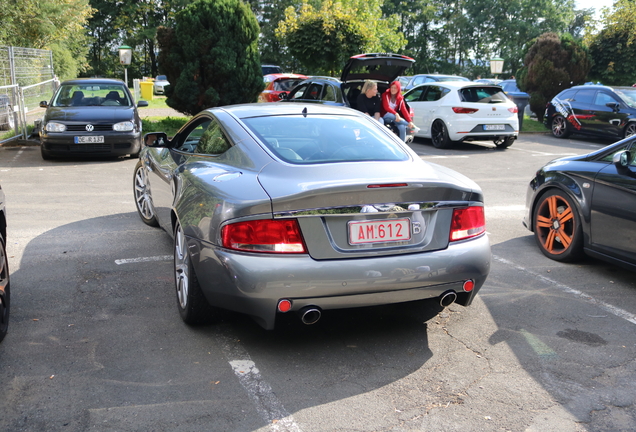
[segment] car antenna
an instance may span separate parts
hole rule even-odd
[[[305,117],[306,119],[307,115],[307,108],[305,107],[302,112],[304,118]]]

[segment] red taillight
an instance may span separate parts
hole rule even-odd
[[[474,206],[472,207],[454,209],[451,224],[450,241],[455,241],[462,240],[477,236],[485,232],[485,219],[483,206]]]
[[[464,282],[463,286],[463,290],[466,292],[471,292],[474,288],[475,285],[473,280],[468,280]]]
[[[511,108],[508,108],[508,110],[512,113],[518,113],[518,108],[519,107],[515,106]]]
[[[236,250],[255,252],[274,253],[306,253],[306,251],[298,223],[296,219],[288,219],[284,220],[257,220],[235,223],[224,226],[222,230],[222,243],[223,247]]]
[[[478,109],[469,108],[459,107],[452,107],[452,109],[455,113],[460,114],[470,114],[474,113],[478,111]]]

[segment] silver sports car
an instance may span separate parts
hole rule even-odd
[[[148,133],[134,173],[134,195],[139,215],[147,225],[160,226],[174,237],[174,274],[179,311],[184,322],[193,324],[212,319],[221,308],[248,314],[266,329],[274,329],[277,314],[295,312],[306,325],[318,321],[323,310],[435,299],[443,306],[456,302],[467,307],[485,281],[490,269],[490,246],[486,235],[482,191],[474,182],[452,170],[425,162],[377,121],[352,109],[312,104],[280,103],[239,105],[208,109],[198,114],[170,140],[164,133]]]

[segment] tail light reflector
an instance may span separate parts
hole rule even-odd
[[[263,219],[250,221],[240,222],[224,226],[222,230],[222,244],[225,248],[242,251],[268,253],[307,253],[297,220],[296,219],[274,220]]]
[[[454,209],[451,224],[450,241],[455,241],[462,240],[474,237],[484,233],[486,229],[485,222],[484,210],[482,206],[470,206],[472,207]]]
[[[510,111],[512,113],[518,113],[518,108],[519,107],[515,106],[507,109],[509,110],[507,111]]]
[[[460,114],[470,114],[474,113],[478,111],[478,109],[461,107],[452,107],[452,109],[455,113]]]

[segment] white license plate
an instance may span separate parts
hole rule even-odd
[[[74,137],[74,142],[77,143],[104,143],[104,136],[78,136]]]
[[[493,131],[506,130],[505,125],[484,125],[483,127],[485,131]]]
[[[402,241],[406,241],[411,239],[410,219],[390,219],[392,220],[372,221],[353,221],[348,223],[349,241],[351,245],[359,244],[378,243]]]

